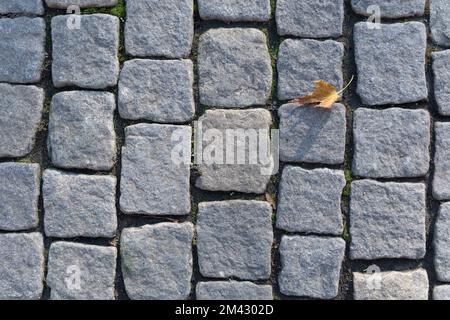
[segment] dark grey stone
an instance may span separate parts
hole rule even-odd
[[[241,282],[233,281],[212,281],[208,282],[198,282],[196,289],[196,296],[197,300],[273,300],[272,291],[272,287],[269,285],[259,285],[245,281]]]
[[[435,97],[438,107],[439,113],[442,115],[449,116],[450,114],[450,54],[450,50],[445,51],[432,53],[433,61],[434,85],[434,91]]]
[[[248,21],[253,21],[262,22],[270,20],[271,10],[271,4],[270,0],[199,0],[198,5],[200,17],[205,20],[219,20],[227,22]]]
[[[450,8],[449,4],[447,0],[430,0],[430,24],[431,34],[433,39],[435,43],[441,46],[450,47]]]
[[[450,282],[450,236],[449,232],[450,226],[450,203],[443,203],[440,207],[438,216],[435,224],[433,245],[434,247],[434,263],[436,274],[438,280],[444,282]]]
[[[361,15],[367,16],[371,16],[375,13],[371,10],[367,10],[372,6],[378,6],[380,11],[381,17],[390,18],[398,18],[414,16],[424,16],[426,0],[351,0],[352,7],[355,12]]]
[[[77,6],[81,8],[94,7],[110,7],[114,6],[118,4],[118,0],[45,0],[47,5],[51,8],[64,9],[65,9],[71,5],[73,5]]]
[[[435,125],[435,145],[434,166],[435,164],[433,179],[432,183],[433,193],[433,197],[438,200],[450,200],[450,130],[450,124],[442,122],[436,122]]]
[[[44,14],[44,7],[41,0],[2,0],[0,3],[0,14],[21,14],[40,15]]]

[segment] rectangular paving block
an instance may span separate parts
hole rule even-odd
[[[450,200],[450,123],[436,122],[435,125],[435,138],[434,173],[433,177],[432,186],[433,197],[438,200]]]
[[[198,9],[201,18],[205,20],[219,20],[227,22],[250,21],[262,22],[270,20],[271,10],[271,4],[270,0],[198,0]]]
[[[432,55],[433,60],[434,86],[434,93],[439,112],[441,115],[450,116],[450,55],[450,50],[445,50],[447,51],[435,52]]]
[[[44,8],[42,0],[2,0],[0,3],[0,14],[21,14],[40,15],[44,15]]]
[[[351,4],[354,11],[358,14],[366,16],[371,16],[375,14],[379,9],[380,16],[384,18],[398,18],[414,16],[424,16],[425,10],[426,0],[352,0]]]
[[[272,287],[269,285],[258,285],[251,282],[245,281],[240,282],[236,281],[211,281],[207,282],[198,282],[196,289],[196,299],[199,300],[273,300],[272,291]]]
[[[434,264],[438,281],[445,282],[450,282],[450,236],[449,232],[450,226],[450,203],[442,203],[440,207],[437,219],[435,224],[433,244],[434,248]]]
[[[430,0],[430,24],[431,34],[434,42],[438,45],[446,47],[450,47],[450,8],[449,4],[447,0]]]
[[[443,300],[447,301],[450,300],[450,285],[439,285],[433,288],[433,300]]]
[[[114,6],[118,4],[118,0],[45,0],[48,7],[53,8],[61,9],[65,9],[71,5],[81,7],[79,8],[96,7],[110,7]]]
[[[168,215],[184,215],[189,214],[191,209],[190,200],[190,183],[191,137],[192,129],[188,126],[182,126],[151,124],[139,124],[125,127],[125,144],[122,149],[122,166],[120,186],[120,206],[122,211],[127,214]]]

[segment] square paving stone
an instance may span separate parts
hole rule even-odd
[[[434,265],[436,270],[437,280],[444,282],[450,282],[450,236],[449,232],[450,228],[450,203],[443,203],[440,207],[438,216],[435,225],[433,245],[434,245]]]
[[[125,128],[125,144],[122,149],[122,168],[120,186],[121,193],[120,200],[120,206],[122,211],[127,214],[170,215],[186,215],[190,213],[190,171],[191,149],[191,128],[187,126],[181,126],[150,124],[139,124]]]
[[[433,300],[450,300],[450,285],[438,285],[440,286],[436,286],[433,291]]]
[[[272,81],[272,67],[265,34],[259,30],[251,28],[234,28],[228,29],[221,28],[209,30],[200,36],[198,57],[200,102],[205,105],[210,106],[229,108],[239,108],[256,105],[264,105],[271,95]]]
[[[309,40],[310,39],[298,40],[289,39],[281,42],[277,64],[278,72],[278,98],[282,100],[293,99],[305,95],[314,90],[315,86],[313,82],[317,80],[324,80],[340,89],[342,88],[343,84],[342,65],[344,53],[344,47],[341,43],[330,40],[325,41]]]
[[[435,167],[434,172],[432,185],[433,189],[433,197],[438,200],[450,200],[450,123],[436,122],[435,125],[435,135],[436,133],[435,148],[434,163]]]
[[[352,183],[351,190],[350,215],[350,230],[351,240],[350,255],[351,259],[361,259],[368,260],[388,258],[420,259],[424,257],[426,244],[425,223],[426,210],[425,195],[425,185],[421,183],[399,183],[389,182],[385,183],[369,180],[360,180]]]
[[[38,200],[40,192],[40,168],[38,164],[26,164],[10,162],[0,163],[0,229],[9,231],[16,230],[23,230],[37,228],[39,220],[38,215]]]
[[[269,182],[273,167],[273,156],[264,151],[261,145],[270,141],[270,128],[272,121],[270,112],[263,109],[252,109],[250,110],[207,110],[198,122],[197,135],[198,140],[196,149],[197,167],[200,175],[196,181],[196,186],[201,189],[213,191],[235,191],[247,193],[264,193]]]
[[[430,141],[430,116],[427,110],[409,110],[397,108],[393,108],[382,110],[373,110],[359,107],[354,113],[353,133],[354,137],[353,175],[360,176],[378,178],[417,177],[426,175],[429,168],[430,157],[429,153]]]
[[[127,0],[126,5],[125,44],[125,48],[128,54],[139,57],[160,56],[170,58],[182,58],[190,55],[194,33],[193,0]]]
[[[341,201],[342,191],[346,184],[343,171],[324,169],[307,170],[297,167],[288,166],[284,168],[279,189],[279,195],[276,224],[278,228],[292,232],[297,232],[340,235],[343,230],[343,222],[341,208]]]
[[[58,300],[110,300],[114,299],[114,287],[117,252],[116,248],[59,241],[51,244],[49,252],[48,265],[48,272],[46,282],[51,290],[51,299]]]
[[[354,26],[355,57],[358,73],[358,79],[357,92],[365,105],[401,104],[410,103],[427,99],[428,92],[425,74],[425,59],[427,35],[424,23],[415,22],[388,24],[382,24],[380,29],[370,29],[371,23],[361,22]]]
[[[44,14],[44,7],[41,0],[2,0],[0,3],[0,14],[21,14],[40,15]]]
[[[438,107],[439,113],[442,115],[449,116],[450,114],[450,54],[450,50],[445,51],[432,53],[433,61],[434,85],[434,91],[435,97]]]
[[[342,35],[344,18],[344,0],[277,0],[276,7],[276,18],[278,33],[280,36],[289,35],[300,37],[315,38],[338,37]]]
[[[138,228],[125,228],[122,233],[121,240],[121,252],[122,270],[126,291],[130,300],[176,300],[187,299],[191,290],[191,282],[193,265],[192,246],[194,227],[191,223],[161,223],[153,225],[148,225]]]
[[[449,4],[447,0],[430,0],[430,22],[431,34],[433,39],[435,43],[441,46],[450,47],[450,8]]]
[[[299,162],[333,164],[340,164],[344,162],[346,129],[346,113],[345,106],[341,104],[335,104],[331,110],[309,106],[302,106],[295,104],[286,104],[279,108],[278,113],[280,120],[279,131],[280,129],[280,160],[286,162]]]
[[[0,258],[0,300],[35,300],[40,299],[43,290],[44,272],[44,247],[42,234],[37,233],[11,233],[7,234],[0,234]]]
[[[200,17],[205,20],[219,20],[227,22],[248,21],[253,21],[262,22],[270,20],[271,10],[271,5],[270,0],[199,0],[198,3]]]
[[[312,236],[282,236],[280,247],[281,265],[281,272],[278,279],[281,293],[288,296],[297,296],[324,299],[332,299],[336,297],[338,293],[341,267],[345,251],[345,241],[340,238],[324,238]]]
[[[44,102],[44,90],[40,88],[32,86],[14,85],[0,83],[0,142],[0,157],[23,157],[32,151],[35,143],[35,137],[41,121]]]
[[[120,75],[118,101],[120,114],[122,118],[135,120],[142,119],[159,122],[172,122],[176,123],[185,122],[191,120],[195,113],[195,106],[193,90],[194,80],[193,63],[189,60],[147,60],[135,59],[137,60],[126,61]]]
[[[105,92],[83,91],[71,91],[59,93],[53,96],[51,106],[49,122],[48,150],[53,163],[58,167],[67,168],[80,168],[95,170],[108,170],[112,168],[116,159],[116,140],[114,128],[114,111],[116,107],[115,98],[113,94]]]
[[[117,85],[119,70],[118,50],[119,46],[119,19],[115,16],[103,14],[93,14],[91,15],[81,15],[80,29],[69,29],[68,20],[71,16],[55,16],[51,21],[53,51],[52,74],[54,86],[58,88],[68,86],[77,86],[82,88],[95,89],[101,89]]]
[[[69,6],[73,5],[77,6],[81,8],[94,7],[111,7],[117,5],[118,1],[119,0],[45,0],[48,7],[52,8],[65,9]]]
[[[197,226],[197,239],[198,261],[201,274],[206,277],[219,278],[235,277],[241,279],[248,280],[269,279],[271,272],[271,251],[273,239],[272,220],[272,208],[268,203],[259,201],[233,200],[217,202],[204,202],[199,204]]]
[[[35,83],[40,81],[44,60],[46,55],[45,46],[46,29],[44,19],[38,18],[19,17],[14,19],[4,18],[0,19],[0,82],[21,83]]]
[[[375,13],[373,10],[369,10],[371,6],[378,6],[380,11],[381,17],[390,18],[397,18],[415,16],[424,16],[426,0],[352,0],[351,4],[354,11],[358,14],[366,16],[371,16]]]
[[[43,175],[43,193],[45,214],[44,216],[45,234],[50,237],[70,238],[73,237],[105,237],[112,238],[116,234],[117,224],[116,207],[115,202],[116,178],[113,176],[87,175],[81,174],[65,173],[54,170],[46,170]]]
[[[233,281],[212,281],[210,282],[198,282],[196,289],[196,296],[197,300],[273,300],[272,289],[271,285],[258,285],[245,281],[241,282]]]

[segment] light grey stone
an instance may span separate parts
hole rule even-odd
[[[441,115],[450,116],[450,67],[450,50],[445,51],[432,53],[433,62],[434,84],[434,91],[435,97],[438,107],[439,112]]]
[[[199,42],[198,64],[200,101],[203,105],[228,108],[239,108],[256,105],[264,105],[271,95],[272,81],[272,67],[265,34],[259,30],[251,28],[232,28],[228,29],[221,28],[210,30],[201,35]]]
[[[278,228],[292,232],[298,232],[324,234],[341,235],[343,231],[343,222],[341,210],[341,201],[342,191],[346,184],[343,171],[324,169],[306,170],[298,167],[286,166],[283,171],[280,184],[276,223]]]
[[[44,90],[40,88],[32,86],[14,85],[0,83],[0,142],[0,157],[21,157],[26,155],[32,151],[35,143],[35,137],[41,121],[44,102]]]
[[[81,8],[94,7],[110,7],[114,6],[118,4],[118,0],[45,0],[48,7],[52,8],[65,9],[72,4]]]
[[[80,29],[69,29],[70,24],[68,20],[72,16],[55,16],[51,21],[53,51],[52,74],[54,86],[58,88],[68,86],[77,86],[82,88],[95,89],[102,89],[116,85],[118,80],[119,70],[118,50],[119,46],[119,19],[115,16],[103,14],[94,14],[90,15],[81,15]]]
[[[40,299],[43,290],[44,272],[44,247],[42,234],[37,233],[11,233],[7,234],[0,234],[0,275],[0,300],[35,300]]]
[[[350,232],[351,238],[350,259],[363,259],[368,260],[388,258],[420,259],[424,257],[426,249],[425,216],[426,216],[425,185],[421,183],[400,183],[388,182],[384,183],[370,180],[360,180],[352,183],[351,190],[350,215]]]
[[[335,38],[341,36],[343,32],[344,12],[344,0],[277,0],[276,13],[276,18],[278,34],[283,36],[288,35],[311,38],[322,38],[331,37]]]
[[[340,238],[324,238],[313,236],[282,236],[280,247],[281,265],[281,272],[278,279],[281,293],[290,296],[297,296],[324,299],[332,299],[336,297],[338,293],[340,273],[345,251],[345,241]]]
[[[219,20],[227,22],[250,21],[264,22],[270,20],[271,10],[271,5],[270,0],[199,0],[198,5],[200,17],[205,20]]]
[[[235,191],[249,193],[264,193],[274,167],[272,155],[267,154],[261,147],[262,143],[270,141],[269,132],[272,121],[270,112],[263,109],[252,109],[248,110],[207,110],[198,121],[198,126],[202,131],[200,136],[197,131],[197,136],[202,145],[201,149],[197,144],[196,157],[202,161],[198,165],[199,176],[196,181],[196,186],[201,189],[213,191]]]
[[[272,220],[271,222],[272,208],[268,203],[259,201],[235,200],[215,202],[204,202],[199,204],[197,222],[197,239],[198,261],[201,274],[206,277],[221,278],[235,277],[241,279],[248,280],[269,279],[271,272],[271,250],[273,239]]]
[[[441,46],[450,47],[450,8],[449,4],[447,0],[430,0],[430,22],[431,34],[433,39],[435,43]]]
[[[426,0],[351,0],[352,7],[355,12],[361,15],[367,16],[371,16],[376,12],[372,9],[371,11],[371,6],[378,6],[380,11],[381,17],[390,18],[398,18],[414,16],[424,16]]]
[[[49,122],[48,149],[52,161],[56,166],[64,168],[82,168],[94,170],[108,170],[112,168],[116,159],[116,141],[114,127],[114,111],[116,107],[115,98],[113,94],[105,92],[81,91],[61,92],[53,96],[50,113]]]
[[[194,33],[193,0],[127,0],[126,7],[125,42],[125,48],[128,54],[139,57],[154,56],[161,56],[169,58],[179,58],[186,57],[190,54],[193,40]]]
[[[45,213],[44,218],[45,234],[50,237],[70,238],[75,237],[105,237],[112,238],[116,234],[117,222],[115,199],[116,178],[113,176],[99,176],[81,174],[65,173],[55,170],[45,170],[43,176],[43,189],[44,207]]]
[[[340,164],[344,162],[346,129],[346,113],[345,106],[341,104],[335,104],[331,110],[309,106],[302,106],[294,104],[286,104],[279,108],[278,113],[280,120],[279,131],[280,129],[280,160],[286,162],[299,162],[333,164]]]
[[[51,299],[58,300],[110,300],[114,299],[114,287],[117,252],[116,248],[59,241],[51,244],[49,252],[48,267],[48,271],[46,281],[51,290]],[[74,280],[70,283],[70,274]]]
[[[45,57],[45,45],[46,29],[44,19],[38,18],[19,17],[14,19],[4,18],[0,19],[0,82],[20,83],[24,84],[29,83],[35,83],[40,81]]]
[[[195,106],[193,90],[194,80],[193,63],[189,60],[147,60],[135,59],[137,60],[126,61],[120,75],[118,101],[120,114],[122,118],[135,120],[142,119],[159,122],[172,122],[176,123],[185,122],[191,120],[195,113]]]
[[[197,300],[273,300],[272,289],[271,285],[258,285],[245,281],[241,282],[233,281],[214,281],[212,282],[198,282],[196,289],[196,296]]]
[[[435,166],[432,184],[433,193],[433,197],[438,200],[450,200],[450,138],[450,123],[436,122],[435,125],[435,133],[436,137],[435,142],[435,147],[434,164]]]
[[[190,293],[193,263],[192,252],[192,244],[194,229],[192,223],[161,223],[154,225],[148,225],[138,228],[125,228],[122,233],[121,240],[121,248],[122,270],[127,294],[130,299],[137,300],[148,299],[167,300],[174,300],[187,299]]]
[[[433,300],[450,300],[450,285],[441,285],[434,287],[433,294]]]
[[[40,15],[44,14],[44,7],[41,0],[2,0],[0,3],[0,14],[23,14]]]
[[[170,215],[185,215],[190,213],[190,171],[191,149],[191,128],[187,126],[181,126],[150,124],[139,124],[125,128],[125,144],[122,149],[122,168],[120,186],[121,193],[120,200],[120,206],[122,211],[127,214]]]
[[[381,24],[380,29],[372,28],[372,23],[361,22],[354,25],[355,56],[358,74],[357,92],[365,105],[399,104],[410,103],[427,99],[428,92],[425,74],[425,59],[427,35],[424,23],[414,22],[387,24]]]
[[[449,232],[450,226],[450,203],[443,203],[440,207],[438,216],[435,224],[433,244],[434,248],[434,263],[436,274],[438,280],[444,282],[450,282],[450,236]]]
[[[307,39],[299,40],[287,39],[281,43],[279,53],[277,65],[278,73],[278,98],[282,100],[293,99],[305,95],[314,90],[314,81],[319,80],[324,80],[338,88],[338,90],[342,88],[343,84],[342,65],[344,54],[344,48],[343,44],[332,40],[320,41]]]
[[[354,113],[353,133],[354,137],[353,175],[360,176],[378,178],[417,177],[426,175],[429,168],[430,157],[429,153],[430,139],[430,116],[427,110],[409,110],[397,108],[393,108],[382,110],[373,110],[359,107]]]
[[[421,268],[417,270],[401,272],[394,271],[375,273],[377,274],[359,273],[357,272],[353,273],[354,297],[355,300],[428,300],[428,294],[429,286],[427,272]]]

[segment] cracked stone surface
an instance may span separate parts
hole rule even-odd
[[[450,47],[450,18],[449,20],[450,12],[450,7],[446,0],[430,0],[430,22],[431,34],[434,42],[438,45],[446,47]]]
[[[435,149],[434,162],[435,166],[432,184],[433,197],[438,200],[450,200],[450,182],[449,184],[450,175],[450,124],[442,122],[435,122]]]
[[[12,1],[8,0],[0,1],[0,14],[21,14],[40,15],[44,15],[44,8],[42,0],[18,0]]]
[[[65,9],[70,6],[73,5],[77,6],[81,8],[96,7],[111,7],[117,5],[118,1],[119,0],[45,0],[47,5],[51,8],[64,9]]]
[[[445,50],[447,51],[435,52],[432,54],[433,62],[434,84],[434,91],[436,102],[438,106],[439,113],[446,116],[450,116],[450,68],[447,67],[450,65],[450,50]]]
[[[241,282],[233,281],[213,281],[209,282],[198,282],[196,289],[196,298],[199,300],[273,300],[272,291],[272,287],[269,285],[259,285],[246,281]]]
[[[414,16],[423,16],[425,11],[426,0],[352,0],[351,4],[354,11],[360,15],[369,16],[373,15],[376,11],[375,12],[375,8],[371,8],[371,6],[378,6],[380,11],[381,17],[390,18],[398,18]]]
[[[438,285],[440,286],[436,286],[433,290],[433,300],[450,300],[450,285]]]
[[[450,203],[441,204],[435,226],[433,243],[434,249],[434,264],[438,280],[444,282],[450,282],[450,237],[448,231],[450,227]]]
[[[198,6],[200,17],[205,20],[219,20],[227,22],[249,21],[264,22],[270,20],[271,10],[271,5],[270,0],[198,0]]]

